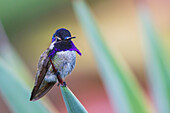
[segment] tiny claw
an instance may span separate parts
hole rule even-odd
[[[60,83],[58,83],[57,85],[59,88],[60,84]]]
[[[61,83],[63,84],[59,83],[57,84],[58,88],[61,84],[62,87],[66,87],[66,82]]]
[[[66,87],[66,82],[63,82],[62,85],[62,87]]]

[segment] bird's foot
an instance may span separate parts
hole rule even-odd
[[[59,88],[60,84],[60,83],[58,83],[57,85]]]
[[[57,87],[58,86],[62,85],[60,86],[65,87],[66,87],[66,84],[61,77],[59,72],[56,73],[56,74],[58,81]]]
[[[63,87],[66,87],[66,82],[62,82],[64,83],[58,83],[57,86],[61,86],[60,85]]]
[[[66,82],[63,82],[62,87],[66,87]]]

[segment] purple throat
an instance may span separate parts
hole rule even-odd
[[[65,51],[76,51],[81,57],[82,54],[81,53],[77,48],[72,41],[68,41],[70,42],[65,42],[57,43],[54,45],[54,49],[50,51],[48,56],[52,58],[55,56],[56,52]]]

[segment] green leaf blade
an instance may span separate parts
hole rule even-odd
[[[84,107],[80,102],[70,90],[69,88],[65,87],[60,86],[62,87],[60,87],[62,94],[63,98],[67,109],[68,113],[88,113]]]
[[[21,82],[17,77],[16,79],[15,75],[16,77],[15,72],[12,71],[9,66],[5,64],[5,63],[1,58],[0,61],[0,87],[0,93],[2,93],[2,94],[9,106],[12,110],[13,112],[18,113],[49,113],[45,106],[44,106],[39,102],[29,102],[30,92],[23,82]]]
[[[12,72],[13,77],[14,76],[16,82],[19,81],[19,85],[20,83],[22,87],[23,86],[27,87],[32,88],[33,82],[30,82],[34,80],[31,78],[29,70],[27,69],[25,64],[24,63],[22,59],[17,52],[10,43],[7,36],[2,24],[1,25],[1,21],[0,24],[0,56],[0,63],[2,63],[2,66],[8,67],[6,68],[10,70],[9,72]],[[44,106],[46,106],[44,107],[50,111],[48,112],[54,113],[52,112],[58,113],[58,111],[50,101],[46,98],[40,102],[36,103],[41,105]],[[11,100],[7,98],[9,97],[5,97],[8,99],[3,99],[6,101]],[[7,92],[4,89],[6,95],[10,89],[8,89]],[[31,94],[31,88],[28,93]],[[8,102],[8,104],[10,104],[12,105],[13,103]],[[4,83],[3,86],[4,86],[8,83]],[[29,94],[28,98],[31,96]],[[17,109],[19,108],[15,108],[13,109]],[[16,89],[18,89],[17,86]],[[1,72],[0,75],[2,74]],[[1,88],[0,90],[1,92]]]
[[[140,21],[142,25],[141,24],[142,29],[143,37],[142,37],[144,49],[145,56],[145,60],[148,74],[149,84],[151,92],[151,95],[158,111],[160,113],[169,113],[170,111],[169,106],[170,108],[170,74],[168,60],[166,60],[164,55],[165,55],[163,46],[160,39],[161,39],[156,32],[152,23],[152,21],[149,13],[149,9],[146,5],[145,3],[141,3],[140,5],[139,3],[139,9],[138,9]]]

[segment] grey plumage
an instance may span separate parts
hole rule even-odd
[[[60,74],[61,78],[64,80],[65,77],[71,73],[75,66],[76,59],[76,55],[75,51],[71,51],[67,50],[69,51],[65,51],[57,52],[56,54],[52,60],[54,65]],[[50,66],[48,71],[47,72],[47,73],[44,80],[46,82],[57,82],[57,78],[54,72],[53,71],[52,66]]]

